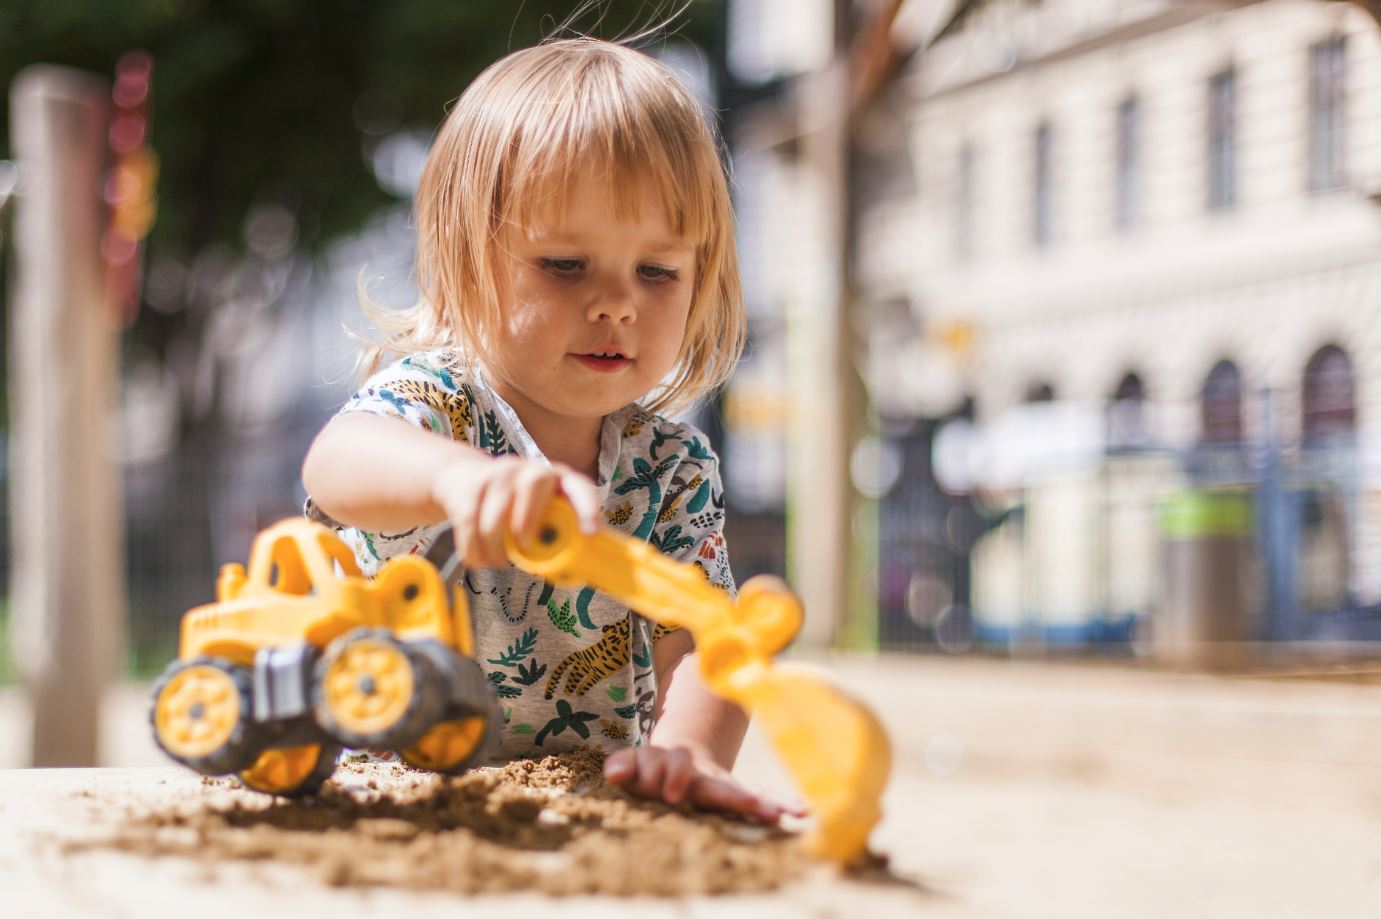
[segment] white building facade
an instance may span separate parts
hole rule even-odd
[[[873,340],[869,374],[879,401],[939,414],[967,395],[980,427],[1028,401],[1049,399],[1103,413],[1118,398],[1138,402],[1135,441],[1174,450],[1217,439],[1259,444],[1266,437],[1268,391],[1276,437],[1287,444],[1309,439],[1309,424],[1338,422],[1339,409],[1314,404],[1307,422],[1306,370],[1337,363],[1350,373],[1349,405],[1341,414],[1355,447],[1355,477],[1347,499],[1347,591],[1356,603],[1381,599],[1381,29],[1354,5],[1307,0],[1201,3],[1154,0],[993,0],[966,3],[903,79],[890,103],[896,123],[880,130],[904,131],[912,193],[878,196],[859,223],[859,278],[870,301],[908,303],[911,322],[887,325]],[[974,603],[1006,608],[1000,619],[1042,614],[1073,619],[1118,603],[1109,593],[1130,591],[1129,606],[1146,605],[1157,561],[1136,562],[1093,598],[1079,572],[1128,562],[1109,543],[1146,544],[1149,519],[1142,501],[1141,533],[1105,522],[1118,513],[1105,468],[1062,477],[1028,496],[1024,562],[988,544],[977,551]],[[1224,438],[1209,401],[1228,371],[1241,402]],[[1147,478],[1163,488],[1175,479],[1162,468]],[[1028,584],[1012,586],[1015,569],[1026,570]],[[1106,518],[1090,522],[1100,500]]]

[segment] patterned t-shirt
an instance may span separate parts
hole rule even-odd
[[[475,632],[476,656],[498,696],[506,722],[493,756],[497,762],[521,756],[562,752],[584,742],[609,750],[645,743],[652,730],[657,687],[651,647],[667,631],[595,589],[565,590],[510,566],[469,570],[464,574]],[[735,593],[723,536],[724,500],[717,459],[702,432],[690,424],[669,421],[633,403],[603,418],[597,480],[607,525],[648,542],[671,557],[698,565],[714,585]],[[510,454],[546,461],[512,408],[487,384],[482,374],[466,366],[453,351],[437,350],[410,355],[374,374],[340,411],[387,415],[500,456]],[[367,576],[395,554],[427,552],[437,527],[420,527],[398,533],[372,532],[337,524],[307,499],[307,515],[337,528]]]

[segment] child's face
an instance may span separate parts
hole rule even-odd
[[[514,226],[507,235],[501,277],[503,301],[502,334],[490,361],[497,364],[499,391],[529,426],[572,430],[597,429],[600,417],[648,394],[672,368],[681,349],[695,283],[695,246],[675,234],[662,208],[650,204],[631,215],[617,215],[608,186],[598,179],[583,179],[570,193],[564,209],[539,210],[527,226]]]

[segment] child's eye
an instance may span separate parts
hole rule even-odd
[[[678,273],[675,269],[651,264],[639,266],[638,273],[645,280],[657,282],[664,281],[672,281],[677,279]]]
[[[557,277],[570,277],[579,273],[584,267],[583,260],[576,258],[541,258],[540,263],[543,270]]]

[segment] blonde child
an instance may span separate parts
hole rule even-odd
[[[773,821],[793,807],[744,788],[729,776],[748,722],[742,712],[706,690],[688,633],[657,626],[598,592],[557,590],[509,565],[502,544],[507,530],[530,539],[546,500],[558,492],[571,500],[586,530],[602,523],[648,541],[672,557],[700,565],[713,583],[734,592],[722,531],[724,501],[716,456],[700,430],[655,414],[683,407],[725,382],[742,348],[744,325],[729,194],[715,139],[693,98],[662,65],[629,47],[588,39],[566,39],[513,53],[487,69],[461,96],[440,130],[426,164],[416,199],[418,306],[381,321],[387,340],[366,356],[372,375],[315,439],[303,466],[310,515],[339,527],[367,574],[393,554],[425,551],[440,524],[450,521],[467,574],[478,655],[507,713],[496,755],[502,758],[558,752],[583,743],[605,748],[607,779],[649,797]],[[379,371],[383,354],[404,355]]]

